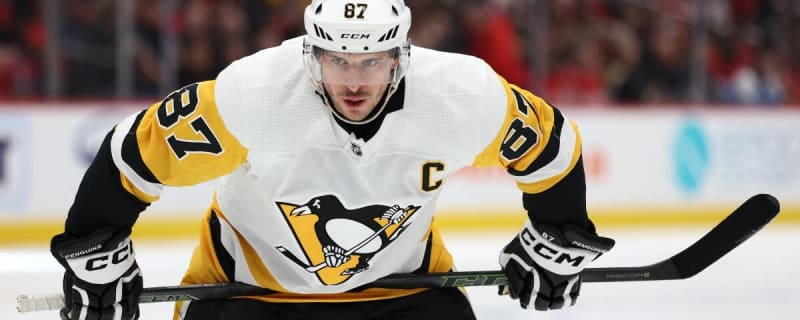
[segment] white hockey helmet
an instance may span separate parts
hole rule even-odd
[[[305,66],[313,85],[318,92],[323,93],[322,82],[322,69],[318,54],[324,50],[342,53],[372,53],[389,51],[393,58],[397,59],[398,63],[385,78],[385,83],[389,83],[389,96],[393,93],[402,79],[408,67],[410,45],[408,39],[408,33],[411,22],[411,12],[402,0],[314,0],[305,8],[304,19],[306,33],[303,51]]]
[[[395,48],[401,48],[407,45],[411,19],[410,9],[406,6],[403,0],[315,0],[305,9],[304,18],[305,29],[307,33],[307,41],[313,46],[332,51],[351,53],[381,52]]]

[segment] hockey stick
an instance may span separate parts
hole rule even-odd
[[[769,194],[759,194],[750,198],[700,239],[687,248],[667,259],[647,266],[626,267],[588,268],[581,272],[582,282],[612,282],[686,279],[696,275],[752,236],[770,222],[779,212],[779,201]],[[508,280],[502,271],[475,271],[473,272],[460,272],[417,274],[401,274],[388,276],[372,283],[370,287],[395,288],[449,287],[499,285],[506,284]]]
[[[779,212],[779,201],[768,194],[759,194],[749,199],[699,240],[679,253],[663,261],[646,266],[630,267],[587,268],[581,274],[582,282],[613,282],[686,279],[700,272],[756,233],[772,220]],[[421,274],[400,274],[387,276],[370,283],[365,287],[394,288],[454,287],[473,286],[490,286],[506,284],[508,280],[502,271],[474,271]],[[230,283],[226,284],[216,284],[160,287],[145,288],[140,297],[140,303],[184,300],[202,300],[226,298],[235,296],[258,295],[275,293],[271,290],[242,283]],[[57,310],[63,307],[63,295],[59,294],[31,296],[22,295],[17,298],[17,308],[19,312],[26,312],[48,310]]]
[[[282,246],[278,246],[277,248],[279,252],[280,252],[297,264],[302,266],[306,271],[310,273],[314,273],[324,268],[329,266],[327,261],[324,261],[316,265],[309,265],[305,264],[298,258],[286,248]],[[368,237],[341,255],[348,256],[361,248],[371,241],[383,232],[393,224],[388,223]]]

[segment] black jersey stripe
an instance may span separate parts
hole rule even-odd
[[[518,111],[527,116],[529,111],[533,112],[535,118],[538,118],[535,108],[532,107],[532,103],[526,99],[524,95],[520,92],[512,87],[511,90],[515,97],[516,104]]]
[[[132,227],[142,211],[146,209],[149,204],[140,200],[123,188],[120,178],[120,172],[112,159],[110,142],[114,131],[110,130],[102,142],[95,158],[85,173],[81,181],[73,203],[69,210],[65,225],[66,232],[77,236],[84,236],[90,234],[99,229],[110,226],[116,229],[124,229]]]
[[[138,114],[128,133],[126,134],[122,144],[122,148],[121,153],[123,161],[127,164],[143,179],[151,183],[160,183],[149,168],[145,164],[141,156],[136,136],[136,131],[143,117],[147,110],[144,110]]]
[[[510,175],[517,176],[524,176],[530,174],[552,162],[558,155],[560,151],[560,136],[565,120],[561,112],[553,106],[552,108],[554,115],[554,124],[550,134],[550,138],[547,145],[539,156],[524,170],[517,170],[513,168],[507,168]]]
[[[217,261],[218,261],[229,281],[235,281],[235,262],[232,256],[231,256],[223,245],[221,238],[221,229],[222,227],[216,212],[212,209],[209,221],[209,226],[211,235],[211,239]]]
[[[527,211],[529,216],[532,221],[544,222],[556,226],[560,226],[570,224],[580,226],[586,230],[594,232],[595,228],[588,216],[586,202],[586,189],[585,176],[582,157],[579,157],[578,161],[571,171],[561,180],[552,187],[542,192],[534,194],[523,193],[523,206]]]
[[[425,274],[429,272],[432,250],[433,233],[431,229],[428,234],[428,237],[426,243],[426,247],[422,263],[421,261],[420,267],[416,270],[411,273]]]

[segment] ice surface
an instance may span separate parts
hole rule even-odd
[[[562,311],[540,312],[520,309],[515,301],[497,295],[494,287],[469,288],[470,297],[479,319],[539,319],[544,320],[593,319],[636,320],[659,319],[724,319],[729,320],[772,319],[796,319],[796,305],[800,298],[800,250],[797,245],[800,228],[780,225],[768,227],[695,277],[684,280],[625,283],[584,283],[581,297],[575,307]],[[15,307],[16,296],[23,294],[53,293],[61,289],[61,267],[50,257],[47,246],[37,247],[0,247],[0,319],[58,319],[57,312],[17,313]],[[595,263],[592,267],[646,265],[668,257],[689,245],[711,228],[709,227],[686,228],[603,229],[602,234],[617,239],[617,247]],[[162,242],[138,241],[136,245],[139,263],[144,273],[145,286],[176,285],[181,277],[194,246],[192,242],[180,241]],[[497,269],[497,253],[512,234],[445,234],[445,241],[453,254],[460,271]],[[171,319],[172,307],[167,303],[142,304],[142,320]]]

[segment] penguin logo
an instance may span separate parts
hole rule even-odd
[[[397,205],[371,205],[354,209],[347,209],[335,195],[323,195],[314,198],[301,205],[282,202],[275,202],[294,234],[296,241],[302,249],[302,254],[296,255],[283,246],[276,247],[283,255],[308,272],[315,273],[321,282],[326,285],[337,285],[347,280],[353,275],[368,270],[370,259],[398,237],[413,222],[411,218],[421,206],[409,205],[404,208]]]

